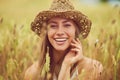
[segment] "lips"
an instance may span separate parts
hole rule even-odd
[[[67,40],[69,38],[56,38],[54,39],[57,44],[60,45],[64,44]]]
[[[66,38],[59,38],[55,39],[55,41],[62,42],[62,41],[66,41],[68,39]]]

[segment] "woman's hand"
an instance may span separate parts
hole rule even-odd
[[[66,65],[71,67],[72,65],[81,60],[83,60],[84,56],[83,55],[82,49],[82,45],[79,39],[77,37],[76,41],[75,39],[72,40],[71,45],[71,49],[70,50],[66,55],[64,59],[63,64],[67,64]]]
[[[70,80],[70,70],[72,66],[73,65],[77,62],[84,59],[84,57],[82,51],[82,46],[80,41],[78,40],[80,39],[74,40],[76,39],[72,40],[71,44],[69,45],[71,45],[71,49],[70,50],[66,55],[63,61],[62,65],[58,78],[58,80]]]

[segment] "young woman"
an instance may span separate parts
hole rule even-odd
[[[31,67],[29,67],[25,73],[25,75],[24,80],[67,80],[101,80],[101,76],[102,70],[103,69],[102,65],[99,61],[86,57],[83,55],[82,46],[80,39],[82,38],[86,38],[90,30],[91,25],[91,21],[84,15],[80,12],[75,10],[71,3],[70,4],[69,0],[54,0],[50,10],[40,12],[32,23],[32,30],[37,33],[40,37],[43,37],[41,48],[41,51],[39,60],[34,63]],[[46,62],[46,54],[49,54],[50,58],[50,70],[43,73],[44,69],[45,70],[44,66]]]

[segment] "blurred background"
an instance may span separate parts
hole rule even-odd
[[[41,40],[41,38],[37,36],[34,32],[31,31],[30,26],[31,23],[39,12],[43,10],[49,9],[50,6],[52,2],[52,0],[0,0],[0,80],[23,80],[24,73],[27,68],[38,59],[40,46]],[[104,71],[102,75],[102,79],[105,80],[120,80],[120,29],[120,0],[70,0],[73,4],[77,10],[79,10],[86,15],[87,15],[92,22],[92,26],[91,31],[89,35],[86,39],[82,41],[84,51],[84,55],[98,60],[102,63],[104,67]]]

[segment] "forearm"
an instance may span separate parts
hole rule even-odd
[[[69,67],[64,64],[63,64],[60,71],[58,78],[58,80],[70,80],[70,71],[71,67]]]

